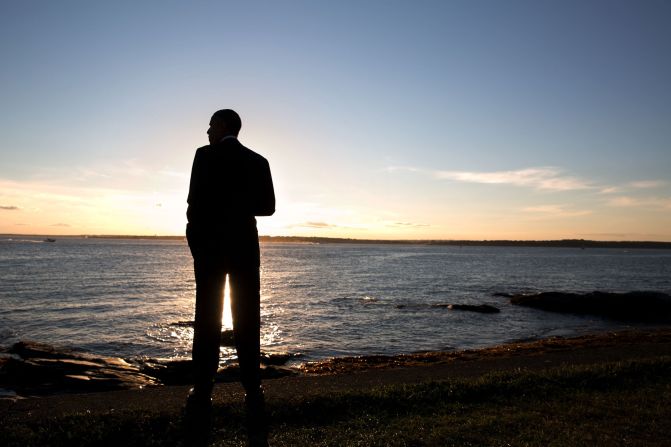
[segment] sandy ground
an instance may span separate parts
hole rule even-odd
[[[366,390],[375,387],[397,384],[407,384],[458,378],[474,378],[491,372],[525,370],[540,370],[568,365],[581,365],[617,361],[654,358],[671,355],[671,329],[598,334],[574,338],[554,338],[533,342],[509,344],[481,350],[430,353],[389,357],[346,358],[306,365],[304,374],[264,381],[268,402],[301,400],[314,396],[346,391]],[[182,409],[188,386],[162,386],[141,389],[85,394],[66,394],[44,397],[0,401],[0,416],[5,422],[24,421],[73,414],[107,414],[112,412],[140,411],[144,413],[173,414]],[[214,399],[215,405],[228,405],[242,402],[243,392],[238,383],[222,383],[215,386]]]

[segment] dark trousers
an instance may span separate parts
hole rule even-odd
[[[213,379],[218,367],[223,305],[223,291],[227,274],[229,279],[231,306],[235,342],[240,366],[241,382],[247,393],[258,392],[261,383],[259,366],[260,358],[260,280],[258,263],[251,262],[238,263],[224,255],[194,256],[194,266],[196,285],[196,304],[193,347],[192,352],[196,386],[211,390]]]

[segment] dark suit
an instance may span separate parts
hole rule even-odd
[[[210,392],[218,365],[223,303],[221,295],[228,274],[235,341],[240,365],[242,383],[247,391],[258,390],[260,383],[259,367],[260,347],[260,306],[259,247],[255,216],[273,215],[275,208],[275,200],[270,168],[266,159],[240,144],[237,139],[227,138],[221,142],[197,149],[192,168],[187,211],[187,239],[193,256],[196,285],[196,304],[193,349],[193,357],[196,385]]]

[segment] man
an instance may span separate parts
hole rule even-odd
[[[210,144],[197,149],[193,163],[188,200],[186,235],[193,258],[196,284],[196,302],[193,346],[192,353],[195,383],[188,396],[186,410],[187,414],[208,414],[211,408],[211,396],[219,359],[222,311],[222,294],[227,274],[229,279],[234,336],[248,416],[248,434],[253,445],[265,445],[264,402],[260,376],[260,263],[258,237],[255,216],[269,216],[275,212],[275,197],[269,164],[265,158],[242,145],[237,139],[241,126],[240,116],[233,110],[225,109],[214,112],[207,132]]]

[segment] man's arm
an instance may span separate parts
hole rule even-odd
[[[195,198],[198,194],[199,187],[199,183],[200,159],[201,150],[198,149],[195,154],[191,172],[190,181],[189,191],[188,195],[187,200],[188,205],[186,215],[187,213],[187,219],[190,223],[192,220],[192,210],[193,212],[192,206],[195,202]]]
[[[275,199],[274,190],[270,168],[267,160],[263,159],[261,164],[260,162],[260,173],[258,187],[258,195],[256,203],[255,202],[256,207],[253,214],[256,216],[269,216],[275,213]]]

